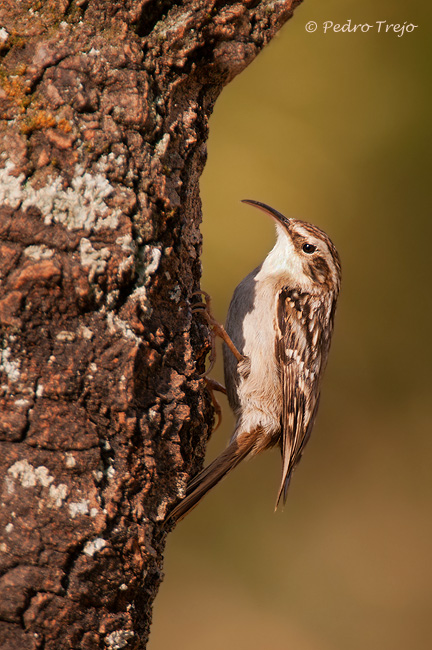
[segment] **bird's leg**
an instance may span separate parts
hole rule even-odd
[[[210,367],[207,373],[211,370],[215,362],[215,350],[214,343],[216,334],[222,339],[234,355],[238,362],[244,361],[245,357],[239,352],[223,326],[215,319],[211,311],[211,298],[207,292],[199,291],[192,295],[204,295],[205,302],[197,303],[192,309],[193,312],[202,312],[211,328],[211,338],[212,350],[210,356]]]
[[[213,392],[217,390],[226,394],[226,388],[216,380],[208,378],[207,375],[211,372],[216,360],[216,349],[215,340],[217,335],[220,336],[232,352],[238,361],[244,361],[245,357],[239,353],[236,347],[222,325],[217,322],[212,313],[211,308],[211,299],[209,294],[203,291],[199,291],[191,295],[197,295],[204,296],[204,301],[195,304],[192,308],[192,313],[202,313],[205,317],[210,327],[210,339],[211,343],[210,360],[210,364],[207,370],[202,376],[205,377],[207,388],[210,393],[212,403],[218,418],[218,420],[215,430],[219,427],[222,421],[222,410]]]
[[[226,395],[227,391],[225,387],[219,382],[213,379],[206,377],[207,385],[208,389],[212,391],[217,391],[221,392]]]
[[[219,391],[226,394],[226,388],[221,384],[215,380],[207,377],[205,377],[206,385],[211,397],[212,404],[218,418],[218,421],[213,431],[216,431],[219,427],[222,421],[222,410],[220,405],[215,396],[214,391]]]

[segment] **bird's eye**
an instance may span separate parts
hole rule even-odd
[[[303,252],[308,253],[306,254],[311,254],[316,251],[316,246],[308,243],[305,243],[302,247]]]

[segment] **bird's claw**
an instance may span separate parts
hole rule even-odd
[[[214,432],[218,429],[222,422],[222,410],[219,403],[216,398],[214,392],[217,391],[224,392],[222,393],[226,394],[226,388],[221,384],[215,380],[210,378],[206,378],[206,386],[210,394],[212,404],[218,418],[217,423],[213,430]]]
[[[210,355],[210,367],[200,376],[203,377],[210,373],[214,366],[216,359],[216,353],[215,342],[216,336],[219,336],[225,343],[234,355],[238,362],[242,361],[246,358],[237,349],[224,327],[214,317],[211,310],[211,296],[206,292],[202,290],[193,293],[192,296],[204,296],[204,302],[199,302],[191,308],[192,313],[202,313],[206,319],[210,327],[211,350]]]

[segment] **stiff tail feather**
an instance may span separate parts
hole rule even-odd
[[[257,432],[255,431],[250,433],[244,434],[233,440],[229,445],[211,464],[196,475],[189,483],[187,487],[186,495],[183,499],[172,511],[167,517],[177,522],[184,518],[202,499],[207,493],[212,488],[220,481],[244,459],[253,449],[256,442]]]
[[[276,502],[275,509],[276,510],[282,498],[284,504],[286,503],[288,491],[293,471],[301,459],[304,449],[310,437],[314,424],[319,404],[319,394],[306,430],[302,435],[298,435],[303,425],[303,417],[299,418],[297,414],[294,420],[294,424],[293,428],[295,432],[294,439],[292,441],[289,431],[285,430],[282,435],[281,444],[281,448],[283,464],[282,471],[282,478]]]

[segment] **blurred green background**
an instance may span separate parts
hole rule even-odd
[[[244,464],[214,490],[170,536],[166,552],[165,577],[155,607],[149,650],[265,650],[399,650],[432,648],[432,571],[431,226],[431,2],[305,0],[274,40],[247,70],[226,87],[211,118],[208,163],[202,180],[204,253],[202,286],[213,295],[215,316],[224,321],[232,291],[242,277],[262,261],[274,242],[273,223],[260,212],[238,203],[243,197],[264,201],[288,215],[311,221],[327,231],[339,249],[343,264],[343,282],[330,361],[324,382],[320,411],[314,433],[293,480],[285,509],[272,512],[280,477],[280,455],[275,450]],[[392,33],[322,33],[324,20],[344,24],[349,17],[355,23],[415,23],[419,28],[401,38]],[[210,459],[224,447],[234,425],[223,397],[224,424],[214,435],[207,454]],[[312,35],[304,27],[312,19],[320,25]],[[213,376],[223,379],[220,366]]]

